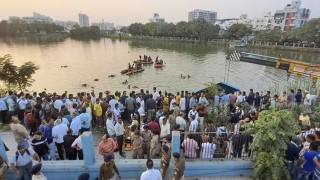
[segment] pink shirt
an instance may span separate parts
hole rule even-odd
[[[198,144],[195,140],[187,138],[187,139],[184,140],[182,144],[182,146],[185,150],[185,156],[189,158],[195,158],[197,157],[196,150],[199,149]]]

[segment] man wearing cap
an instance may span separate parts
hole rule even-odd
[[[143,128],[143,132],[142,130],[141,135],[143,139],[142,150],[143,148],[143,157],[145,153],[146,155],[147,153],[147,159],[151,158],[150,157],[150,144],[152,137],[151,132],[148,128],[148,125],[144,125]]]
[[[11,162],[11,167],[16,176],[17,179],[31,179],[31,173],[30,173],[32,166],[32,160],[33,158],[37,160],[39,162],[41,162],[41,159],[39,157],[32,148],[28,148],[21,144],[17,147],[18,150],[13,154],[10,164]]]
[[[32,180],[47,180],[47,179],[42,172],[42,164],[40,163],[32,167],[31,172],[33,174],[32,176]]]
[[[184,179],[185,162],[185,160],[184,159],[180,157],[180,153],[176,152],[174,152],[173,155],[173,160],[175,161],[174,170],[174,176],[173,180],[180,180]]]
[[[170,176],[169,178],[169,168],[170,164],[171,154],[169,151],[170,149],[167,145],[163,145],[161,151],[162,151],[162,155],[160,163],[160,169],[161,175],[163,180],[169,180]]]
[[[104,163],[100,166],[99,179],[100,180],[116,180],[115,173],[117,174],[119,179],[121,180],[121,177],[118,169],[113,160],[113,156],[112,155],[108,155],[104,157]]]
[[[153,168],[153,161],[150,159],[148,159],[146,163],[147,169],[146,171],[141,174],[140,180],[162,180],[161,174],[159,170]]]

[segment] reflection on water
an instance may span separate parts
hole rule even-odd
[[[228,51],[215,45],[198,44],[169,41],[135,40],[120,40],[103,39],[96,41],[81,41],[73,40],[69,38],[65,39],[58,38],[54,40],[50,38],[46,40],[41,38],[33,40],[26,38],[8,38],[0,40],[0,55],[11,54],[16,64],[20,64],[27,61],[33,61],[41,67],[34,77],[36,81],[30,89],[36,91],[41,91],[45,88],[51,92],[55,91],[61,93],[66,90],[73,93],[92,90],[99,91],[111,90],[112,92],[125,90],[129,91],[127,85],[122,84],[126,79],[132,87],[137,85],[138,89],[129,89],[138,91],[142,88],[151,90],[155,85],[159,90],[173,92],[184,90],[193,91],[203,87],[214,80],[217,82],[223,81],[225,72],[226,62],[225,58]],[[277,70],[271,67],[267,67],[241,62],[231,62],[230,65],[228,82],[237,86],[244,90],[248,91],[248,89],[253,88],[258,91],[265,90],[269,87],[275,84],[279,84],[283,85],[287,80],[286,72],[281,70]],[[131,76],[121,75],[120,71],[127,68],[128,64],[137,59],[143,54],[150,55],[154,60],[156,56],[165,61],[165,68],[161,69],[156,69],[152,66],[144,66],[145,71],[139,74]],[[284,57],[298,57],[293,59],[314,58],[314,62],[318,60],[314,54],[314,56],[293,52],[283,53]],[[259,52],[255,49],[248,49],[247,51],[269,55],[273,55],[279,53],[269,50],[262,50]],[[181,74],[186,76],[190,75],[191,79],[180,79]],[[116,74],[115,78],[108,78],[112,74]],[[88,87],[81,87],[84,83],[88,84]],[[61,66],[68,66],[68,68],[61,68]],[[97,78],[99,81],[93,81]]]

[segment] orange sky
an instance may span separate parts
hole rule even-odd
[[[285,5],[291,2],[291,0],[0,0],[1,3],[0,20],[6,19],[10,16],[32,16],[32,12],[37,12],[49,16],[55,20],[67,20],[78,21],[78,17],[77,14],[81,11],[89,16],[90,23],[101,21],[103,18],[105,22],[112,22],[118,25],[128,25],[134,22],[139,22],[146,23],[155,11],[168,22],[172,22],[187,21],[188,12],[197,9],[209,10],[218,12],[218,18],[237,18],[241,14],[248,14],[249,18],[262,16],[266,12],[270,12],[274,13],[276,9],[283,9]],[[320,17],[320,0],[302,0],[302,6],[311,9],[311,17]]]

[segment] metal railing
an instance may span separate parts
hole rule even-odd
[[[193,159],[212,160],[216,159],[220,160],[227,159],[236,159],[251,160],[254,158],[254,154],[249,148],[252,142],[253,138],[254,137],[246,135],[239,133],[241,134],[236,134],[225,132],[181,132],[181,152],[186,159]]]

